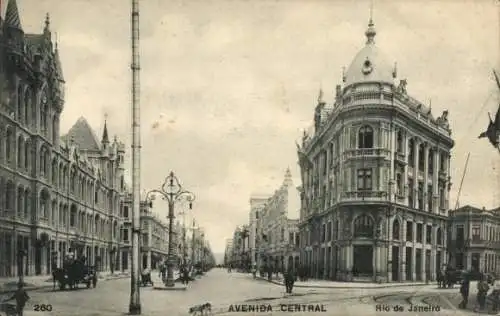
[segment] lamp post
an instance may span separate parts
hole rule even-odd
[[[168,214],[169,226],[168,237],[169,237],[168,246],[167,277],[165,283],[165,287],[175,287],[175,282],[173,268],[175,259],[174,252],[175,246],[173,240],[174,236],[174,222],[175,216],[174,211],[175,203],[182,200],[184,197],[189,203],[189,209],[192,209],[192,203],[195,199],[195,195],[191,192],[184,189],[177,178],[171,170],[170,175],[166,177],[161,189],[148,191],[147,195],[156,193],[162,196],[162,198],[168,202]]]

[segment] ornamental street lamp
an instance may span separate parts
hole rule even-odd
[[[173,239],[174,222],[175,216],[174,211],[175,203],[186,199],[189,204],[189,209],[192,209],[192,203],[195,199],[195,195],[191,192],[184,189],[177,178],[172,171],[171,171],[168,177],[167,176],[160,190],[151,190],[146,195],[158,193],[163,199],[168,202],[168,212],[169,226],[168,237],[169,237],[168,246],[167,277],[165,281],[165,287],[175,287],[175,282],[173,270],[175,259],[175,255],[174,253],[175,247]]]

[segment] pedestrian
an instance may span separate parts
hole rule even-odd
[[[491,294],[492,302],[493,300],[492,312],[497,313],[499,313],[498,312],[500,305],[500,281],[499,279],[495,279],[493,282],[493,290]]]
[[[483,274],[481,274],[480,281],[478,282],[477,289],[478,290],[477,297],[477,303],[475,308],[474,311],[477,312],[485,309],[487,293],[489,289],[489,286],[486,280],[486,276]]]
[[[467,307],[469,295],[470,286],[470,282],[468,274],[465,274],[461,284],[460,291],[461,297],[462,295],[462,300],[458,307],[461,309],[466,309]]]
[[[284,275],[284,280],[286,291],[287,294],[291,294],[293,289],[294,281],[295,283],[296,277],[294,271],[290,268]]]
[[[16,291],[7,301],[15,299],[16,303],[16,312],[18,316],[23,316],[24,309],[26,303],[30,298],[27,293],[22,282],[18,282],[18,288]]]

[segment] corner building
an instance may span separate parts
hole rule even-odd
[[[96,264],[102,271],[114,263],[119,243],[118,235],[120,200],[123,189],[124,155],[124,145],[116,140],[110,143],[105,125],[102,141],[98,140],[85,119],[80,118],[65,137],[60,137],[60,118],[64,105],[64,79],[57,46],[52,43],[49,16],[41,34],[25,33],[22,27],[16,0],[9,0],[4,20],[0,18],[0,276],[18,276],[17,254],[22,250],[27,252],[23,265],[25,275],[50,274],[53,265],[61,266],[63,257],[69,252],[79,255],[86,255],[91,264]]]
[[[343,76],[343,85],[337,85],[334,100],[331,104],[324,103],[322,90],[314,114],[314,133],[304,133],[298,152],[302,181],[300,227],[301,263],[312,277],[348,281],[365,279],[379,282],[433,280],[439,267],[445,263],[446,227],[450,185],[450,151],[454,144],[448,122],[447,111],[437,118],[432,115],[431,109],[409,95],[406,80],[397,81],[396,64],[389,63],[375,44],[376,31],[371,19],[366,34],[366,46],[360,50]]]

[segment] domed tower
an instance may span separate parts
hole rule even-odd
[[[365,33],[366,37],[366,44],[356,55],[345,73],[344,82],[344,88],[346,89],[355,84],[372,83],[379,83],[393,86],[395,73],[391,62],[390,64],[375,43],[375,37],[377,33],[372,18],[370,18],[367,29]]]

